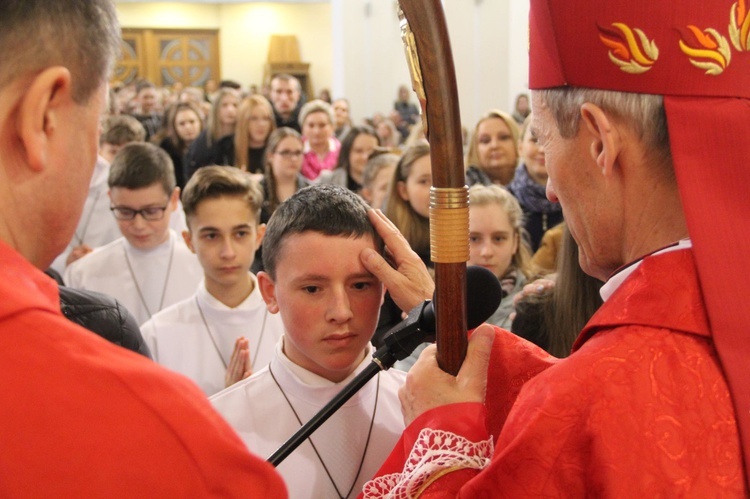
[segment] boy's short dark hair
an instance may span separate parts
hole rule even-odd
[[[190,217],[195,214],[200,203],[208,199],[216,199],[222,197],[235,197],[245,201],[257,223],[260,221],[260,212],[263,201],[263,194],[256,182],[248,175],[236,168],[225,166],[207,166],[197,170],[187,183],[181,197],[184,211],[189,223]]]
[[[276,265],[284,239],[292,235],[310,231],[329,236],[358,237],[371,235],[378,251],[382,253],[383,243],[367,216],[368,207],[361,198],[349,190],[339,186],[318,184],[301,189],[278,207],[269,220],[262,245],[263,264],[266,272],[275,280]]]
[[[104,122],[102,133],[100,139],[100,144],[123,145],[132,142],[141,142],[145,141],[146,135],[146,131],[143,125],[134,117],[127,115],[117,115],[108,117]]]
[[[171,195],[175,188],[176,184],[172,160],[166,152],[159,147],[149,143],[129,143],[117,152],[112,162],[108,179],[109,188],[118,187],[135,190],[147,187],[159,182],[167,195]]]

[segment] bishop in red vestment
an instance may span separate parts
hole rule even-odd
[[[582,269],[605,282],[604,304],[581,333],[569,358],[558,360],[502,330],[481,326],[472,336],[466,361],[456,378],[441,372],[435,362],[435,349],[427,349],[409,375],[400,399],[410,427],[377,477],[365,486],[364,497],[747,497],[750,462],[750,392],[746,370],[750,359],[747,259],[750,248],[750,198],[746,193],[750,172],[746,165],[750,152],[750,8],[744,0],[711,0],[687,3],[664,0],[530,0],[530,82],[533,112],[532,129],[545,149],[549,200],[561,202],[569,228],[579,246]]]

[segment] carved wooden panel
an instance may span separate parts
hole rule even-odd
[[[170,86],[179,81],[185,86],[201,86],[209,79],[220,80],[219,47],[218,30],[144,29],[131,29],[123,29],[123,51],[114,72],[113,81],[129,83],[138,78],[144,78],[159,86]]]

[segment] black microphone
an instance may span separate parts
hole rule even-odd
[[[410,311],[407,318],[387,332],[383,339],[384,346],[377,350],[373,356],[373,360],[382,364],[384,370],[389,368],[398,360],[402,360],[410,355],[419,344],[429,341],[434,341],[434,334],[436,327],[435,314],[433,302],[428,300],[419,305]],[[493,273],[484,267],[476,266],[469,266],[466,271],[467,291],[467,329],[473,329],[479,326],[496,311],[503,297],[503,292],[498,279]]]
[[[316,414],[266,460],[276,467],[335,412],[373,377],[380,371],[389,369],[395,362],[409,356],[418,345],[428,340],[435,331],[435,317],[434,308],[431,301],[426,301],[410,311],[406,319],[389,331],[384,339],[385,345],[378,349],[369,365],[354,378]],[[467,270],[467,325],[469,329],[474,329],[492,315],[498,307],[503,296],[499,281],[492,272],[482,267],[470,266]]]

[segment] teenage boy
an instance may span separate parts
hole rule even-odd
[[[116,220],[110,211],[110,201],[107,194],[110,165],[118,151],[129,143],[145,141],[146,132],[140,122],[128,115],[109,116],[104,122],[99,144],[99,156],[89,186],[89,192],[77,227],[73,237],[65,251],[54,260],[51,267],[62,275],[68,265],[89,253],[95,248],[108,244],[121,236]],[[170,218],[170,227],[179,233],[186,228],[184,216],[180,210],[176,210]]]
[[[187,298],[200,282],[202,271],[197,260],[177,234],[169,228],[171,214],[178,208],[179,189],[176,185],[171,159],[161,148],[147,143],[133,143],[125,146],[116,156],[111,166],[108,180],[111,209],[117,221],[122,237],[73,263],[66,270],[64,279],[68,286],[102,292],[119,300],[131,313],[140,325],[165,307]]]
[[[62,274],[69,264],[92,251],[94,247],[102,246],[111,242],[120,237],[118,227],[109,210],[109,201],[107,195],[107,180],[111,163],[117,151],[129,142],[144,142],[146,133],[145,129],[135,118],[126,115],[110,116],[104,121],[99,141],[99,154],[89,186],[89,192],[77,227],[72,239],[65,251],[56,258],[51,265],[53,269]]]
[[[139,142],[145,142],[146,138],[146,130],[142,124],[134,117],[127,115],[116,115],[107,117],[102,126],[102,133],[100,137],[100,155],[111,164],[117,152],[128,143]]]
[[[265,225],[259,225],[262,193],[249,176],[234,168],[211,166],[199,169],[191,178],[181,196],[189,230],[182,234],[190,250],[196,254],[204,273],[204,279],[194,295],[154,315],[141,329],[155,361],[192,379],[210,396],[265,366],[271,361],[277,343],[283,333],[283,325],[279,316],[268,312],[258,287],[256,277],[249,270],[265,230]]]
[[[377,324],[383,293],[381,282],[363,265],[360,252],[382,252],[383,244],[368,217],[366,205],[359,197],[346,189],[332,185],[315,185],[299,191],[281,205],[270,219],[263,242],[264,272],[258,273],[258,284],[269,311],[282,316],[284,334],[269,365],[255,374],[212,397],[211,402],[235,429],[251,451],[262,456],[269,456],[371,362],[370,340]],[[391,370],[380,373],[371,380],[277,468],[294,498],[355,497],[387,456],[404,427],[397,391],[405,379],[405,372]]]

